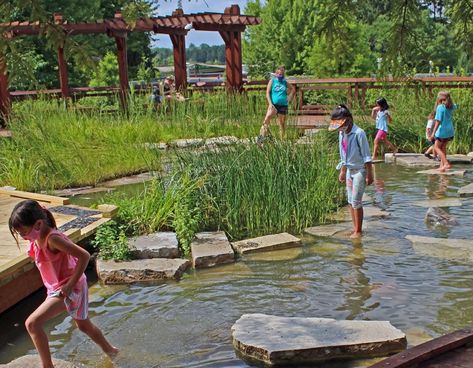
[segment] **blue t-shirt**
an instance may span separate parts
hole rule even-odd
[[[390,114],[389,110],[385,110],[383,111],[379,110],[377,113],[376,118],[376,128],[383,131],[388,132],[388,122]]]
[[[453,105],[449,110],[444,104],[439,104],[436,109],[435,120],[441,122],[435,134],[435,138],[450,138],[454,136],[454,128],[452,118],[453,111],[457,108],[457,105]]]
[[[341,161],[337,167],[339,170],[342,166],[346,166],[349,169],[356,169],[358,170],[364,168],[365,163],[372,161],[369,145],[365,131],[354,124],[349,134],[340,132],[339,137],[339,149]]]
[[[271,95],[271,100],[273,104],[273,105],[288,106],[287,89],[287,83],[286,79],[281,80],[280,82],[277,78],[273,78],[272,80]]]

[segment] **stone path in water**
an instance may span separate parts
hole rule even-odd
[[[36,368],[41,367],[41,363],[39,355],[27,355],[16,359],[7,364],[0,364],[0,368]],[[84,365],[76,363],[72,363],[62,360],[53,358],[53,363],[55,368],[86,368]]]

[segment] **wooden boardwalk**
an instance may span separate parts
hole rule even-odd
[[[65,232],[73,241],[77,242],[93,234],[100,225],[110,220],[117,207],[107,205],[99,206],[99,210],[92,210],[68,204],[70,200],[66,198],[16,191],[0,189],[0,309],[1,313],[42,286],[39,274],[34,264],[26,254],[27,242],[20,238],[19,248],[9,231],[8,222],[11,212],[16,204],[25,199],[34,199],[51,210],[56,220],[58,228]]]
[[[473,325],[471,327],[454,332],[429,341],[392,356],[369,367],[370,368],[473,368]]]

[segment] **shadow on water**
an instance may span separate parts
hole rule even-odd
[[[108,338],[123,350],[114,367],[132,368],[167,367],[250,367],[234,351],[231,339],[231,326],[244,313],[262,313],[283,316],[316,317],[362,320],[387,320],[407,334],[409,345],[473,324],[473,260],[453,255],[444,257],[419,251],[404,236],[410,235],[472,239],[473,199],[462,199],[462,205],[445,208],[459,223],[446,229],[429,228],[424,220],[427,208],[411,204],[416,201],[457,197],[458,188],[472,181],[473,176],[470,172],[464,177],[447,177],[416,174],[416,169],[381,164],[376,166],[375,185],[368,188],[371,204],[389,212],[389,218],[365,221],[368,226],[364,238],[357,245],[346,239],[330,239],[303,237],[304,246],[300,249],[281,251],[270,256],[266,254],[242,257],[237,263],[205,270],[189,271],[180,281],[155,285],[138,285],[111,287],[94,284],[90,290],[90,315],[93,321],[104,330]],[[62,316],[48,323],[53,354],[57,357],[83,363],[91,367],[112,367],[96,346],[74,328],[69,317]],[[24,329],[16,326],[42,298],[36,294],[0,317],[1,337],[0,364],[31,351],[33,347]],[[323,363],[320,367],[329,368],[367,367],[373,360]]]

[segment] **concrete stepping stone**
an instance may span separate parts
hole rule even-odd
[[[174,146],[178,148],[186,148],[202,146],[205,142],[205,140],[200,138],[195,138],[197,139],[178,139],[171,142],[171,146]]]
[[[454,170],[452,169],[442,172],[437,169],[428,169],[430,170],[426,170],[418,171],[417,174],[437,175],[456,176],[464,176],[467,171],[468,170]]]
[[[282,249],[300,246],[303,244],[300,239],[290,234],[286,233],[280,233],[260,237],[243,240],[237,242],[233,242],[232,246],[235,251],[240,254],[243,254],[251,252],[256,252],[273,250]]]
[[[442,208],[447,207],[457,207],[462,206],[462,202],[460,199],[454,198],[443,198],[441,199],[433,199],[420,201],[416,201],[412,202],[412,205],[420,207],[430,208],[431,207],[438,207]]]
[[[314,363],[335,359],[357,359],[383,356],[402,351],[406,348],[407,342],[405,334],[391,325],[388,321],[353,321],[316,318],[283,317],[261,314],[244,314],[232,327],[233,347],[248,359],[272,366],[288,364],[292,365]]]
[[[129,240],[128,245],[130,249],[131,257],[135,259],[160,258],[179,258],[179,252],[178,241],[175,232],[159,232],[142,236]]]
[[[193,266],[196,268],[201,268],[212,267],[221,264],[231,263],[235,261],[235,257],[234,252],[227,237],[223,231],[216,232],[205,232],[197,233],[191,243],[191,249]]]
[[[39,355],[27,355],[16,359],[6,364],[0,364],[0,368],[36,368],[41,367],[41,361]],[[63,360],[52,358],[53,363],[55,368],[85,368],[85,366],[81,364],[77,363],[71,363]]]
[[[467,185],[463,187],[461,187],[458,191],[458,193],[460,197],[473,197],[473,183],[471,183]]]
[[[473,240],[462,239],[458,239],[436,238],[423,236],[407,235],[406,238],[413,243],[414,250],[421,254],[439,258],[450,259],[473,260]]]
[[[232,136],[223,136],[219,137],[209,138],[205,140],[205,145],[208,146],[215,146],[213,145],[219,146],[230,145],[235,144],[239,142],[239,138]]]
[[[469,164],[473,163],[473,157],[467,156],[469,155],[458,154],[455,154],[451,155],[447,155],[447,160],[452,164]]]
[[[375,218],[386,218],[391,216],[391,213],[383,210],[377,207],[370,205],[364,205],[363,208],[364,216],[364,220]],[[347,222],[351,221],[351,215],[349,210],[349,206],[345,206],[337,212],[328,218],[335,221],[347,221]]]
[[[467,157],[469,157],[473,159],[473,152],[469,152],[467,155]]]
[[[296,248],[289,248],[283,249],[273,250],[269,252],[250,252],[245,254],[245,260],[256,261],[264,261],[268,262],[287,261],[293,260],[299,257],[302,253],[302,247],[298,247]]]
[[[156,178],[156,173],[150,172],[146,172],[144,173],[138,174],[107,181],[100,183],[100,186],[108,188],[126,185],[142,183],[152,180]]]
[[[190,261],[183,259],[175,259],[156,258],[152,259],[125,261],[121,262],[98,260],[96,266],[99,279],[106,284],[126,284],[138,282],[158,281],[172,279],[178,280],[190,265]]]
[[[439,162],[432,159],[426,158],[423,154],[407,153],[399,153],[394,156],[393,154],[385,154],[385,162],[395,163],[400,165],[409,167],[420,166],[434,167],[439,165]]]
[[[345,235],[350,235],[344,233],[348,233],[353,229],[353,224],[350,222],[342,222],[340,223],[336,223],[332,224],[315,226],[304,229],[304,232],[314,236],[325,237],[331,237],[342,233]]]

